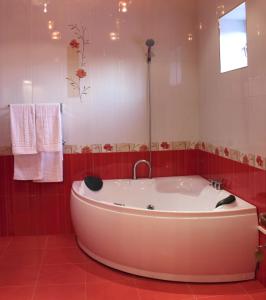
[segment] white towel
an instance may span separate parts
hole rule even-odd
[[[14,180],[33,180],[36,182],[59,182],[63,181],[63,158],[62,135],[60,104],[17,104],[10,107],[11,126],[12,146],[14,157]]]
[[[63,180],[63,153],[62,151],[60,152],[41,152],[41,170],[42,178],[38,180],[35,180],[35,182],[43,183],[48,182],[62,182]]]
[[[41,157],[40,153],[36,154],[16,155],[14,157],[14,180],[40,180],[43,178],[43,174],[41,161]]]
[[[58,152],[62,151],[62,129],[61,120],[60,103],[54,103],[56,104],[50,103],[52,104],[36,104],[36,126],[37,144],[37,148],[38,152]]]
[[[60,104],[56,103],[51,103],[47,104],[36,104],[36,129],[37,149],[41,154],[41,162],[42,178],[37,182],[59,182],[63,181],[63,157],[62,134],[61,113],[60,108]]]
[[[36,144],[36,139],[35,116],[35,106],[32,104],[10,104],[10,117],[11,131],[12,151],[14,155],[23,154],[33,154],[37,153]]]

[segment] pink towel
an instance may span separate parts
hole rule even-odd
[[[50,103],[52,104],[36,104],[36,124],[37,146],[38,152],[53,152],[62,151],[62,129],[61,120],[60,103],[54,103],[56,104]]]
[[[35,106],[32,104],[10,104],[10,117],[11,131],[12,151],[14,155],[25,154],[33,154],[37,153],[36,144],[36,139],[35,116]]]
[[[41,156],[38,152],[38,154],[14,155],[14,180],[40,180],[44,177],[43,176],[41,161]]]

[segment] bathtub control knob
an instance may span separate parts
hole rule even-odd
[[[155,209],[153,205],[149,204],[147,207],[147,209],[152,210],[154,210]]]

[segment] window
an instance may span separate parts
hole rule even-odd
[[[245,2],[240,5],[228,13],[223,16],[219,19],[220,39],[220,57],[221,73],[241,68],[248,66],[247,45],[246,20],[246,4]]]

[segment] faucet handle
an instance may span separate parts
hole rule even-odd
[[[221,190],[222,188],[222,184],[224,183],[220,180],[217,180],[215,183],[215,187],[217,190]]]
[[[222,184],[223,184],[222,180],[214,179],[210,179],[209,182],[210,185],[214,188],[218,190],[221,190],[222,188]]]
[[[212,185],[210,186],[214,187],[216,180],[212,179],[207,180],[209,181],[209,185]]]

